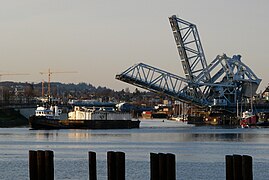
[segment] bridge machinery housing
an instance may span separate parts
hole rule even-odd
[[[171,27],[179,54],[185,76],[185,78],[145,64],[141,63],[132,66],[120,74],[116,75],[116,79],[123,81],[148,90],[170,96],[177,100],[199,107],[205,108],[209,107],[217,109],[223,109],[235,112],[236,108],[238,102],[242,102],[244,99],[252,97],[255,93],[261,81],[248,66],[243,63],[240,55],[235,55],[229,58],[226,54],[218,55],[209,65],[207,63],[202,46],[196,25],[172,15],[169,19]]]

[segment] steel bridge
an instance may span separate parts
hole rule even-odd
[[[248,66],[243,63],[240,55],[236,55],[229,57],[225,54],[216,56],[216,57],[208,66],[204,53],[196,25],[173,15],[169,19],[178,52],[185,76],[185,78],[179,76],[157,68],[141,63],[134,65],[123,72],[116,75],[116,79],[120,80],[151,91],[167,95],[186,103],[201,107],[208,107],[229,108],[234,110],[238,101],[241,102],[245,98],[253,97],[261,81]]]

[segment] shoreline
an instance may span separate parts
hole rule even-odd
[[[8,108],[10,109],[0,109],[0,128],[5,128],[20,127],[27,126],[29,125],[28,120],[28,119],[20,114],[20,112],[12,108]]]

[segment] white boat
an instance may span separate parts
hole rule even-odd
[[[139,120],[132,120],[132,117],[130,113],[122,112],[115,111],[111,109],[110,110],[103,108],[90,108],[75,106],[73,110],[68,113],[68,119],[60,120],[60,116],[61,112],[57,106],[51,106],[50,108],[40,107],[37,108],[34,115],[29,118],[29,124],[32,129],[122,129],[135,128],[139,128],[140,122]]]
[[[38,106],[35,111],[35,116],[46,117],[48,119],[60,119],[60,114],[63,112],[57,107],[59,106],[50,106],[49,108],[45,106]]]

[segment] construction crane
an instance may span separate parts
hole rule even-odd
[[[47,74],[48,76],[48,97],[50,97],[50,91],[51,87],[50,86],[51,80],[51,76],[52,74],[67,73],[78,73],[75,71],[52,71],[51,72],[50,67],[47,72],[40,72],[41,75]],[[42,97],[44,97],[44,88],[43,90],[44,86],[44,81],[42,81]]]
[[[167,95],[186,103],[201,107],[213,107],[221,109],[228,109],[235,112],[236,103],[241,101],[245,98],[253,97],[261,81],[248,66],[243,63],[240,55],[235,55],[229,58],[226,54],[218,55],[208,66],[204,53],[196,25],[173,15],[169,19],[171,27],[185,76],[185,78],[179,76],[142,63],[137,64],[129,68],[120,74],[116,74],[116,79],[135,85],[148,90]]]

